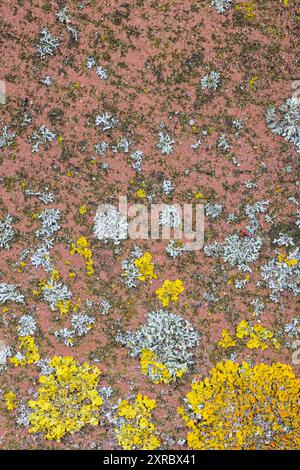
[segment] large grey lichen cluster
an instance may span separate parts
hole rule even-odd
[[[287,141],[293,143],[296,147],[299,154],[300,152],[300,99],[295,97],[287,99],[279,109],[280,114],[280,118],[278,118],[278,115],[274,106],[268,107],[265,118],[267,125],[271,131],[275,134],[283,137]]]
[[[229,262],[230,266],[235,267],[244,272],[251,272],[250,264],[257,260],[263,244],[261,237],[240,237],[238,234],[234,234],[225,238],[224,244],[216,242],[205,247],[204,251],[207,256],[221,256],[225,262]]]
[[[180,316],[161,309],[157,311],[153,311],[149,313],[146,321],[139,329],[134,332],[130,331],[118,334],[117,341],[129,348],[133,357],[139,356],[143,350],[149,350],[157,355],[157,361],[166,365],[172,376],[176,376],[176,371],[189,368],[193,362],[193,354],[190,350],[199,344],[199,335],[191,323]]]

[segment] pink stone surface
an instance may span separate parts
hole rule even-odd
[[[292,228],[297,208],[287,200],[296,196],[297,154],[295,147],[270,131],[265,122],[265,110],[271,103],[278,107],[293,93],[292,83],[299,75],[299,18],[296,0],[285,8],[279,0],[256,2],[253,19],[247,20],[233,7],[224,15],[218,14],[208,1],[153,2],[149,1],[115,2],[81,2],[68,2],[68,11],[79,37],[79,42],[73,42],[65,26],[55,18],[62,2],[36,0],[12,2],[1,0],[1,78],[6,84],[6,105],[0,105],[1,120],[16,136],[14,146],[0,150],[0,219],[11,213],[16,234],[10,250],[0,250],[0,282],[17,285],[26,298],[25,304],[7,303],[8,312],[1,312],[0,338],[16,352],[18,317],[30,312],[37,320],[38,330],[35,337],[41,357],[50,358],[55,355],[73,355],[76,359],[98,365],[101,370],[101,386],[112,386],[112,405],[139,392],[157,400],[154,421],[164,449],[179,449],[178,440],[186,437],[186,427],[176,412],[194,377],[205,376],[218,361],[228,359],[228,352],[216,346],[225,327],[232,333],[241,320],[255,321],[250,308],[253,298],[258,297],[266,304],[261,323],[279,337],[282,349],[251,350],[244,345],[237,349],[236,361],[248,360],[270,364],[275,361],[292,364],[292,350],[283,326],[296,317],[296,297],[284,292],[279,304],[269,301],[270,292],[261,281],[260,266],[274,258],[273,234]],[[269,201],[269,212],[275,222],[269,225],[260,217],[263,248],[244,289],[238,289],[227,283],[230,278],[242,279],[245,275],[221,260],[206,256],[202,250],[173,259],[166,255],[166,240],[123,241],[120,255],[114,253],[113,243],[105,244],[93,237],[94,215],[99,204],[126,194],[130,203],[140,202],[135,193],[141,187],[158,202],[193,202],[196,191],[202,191],[206,202],[223,204],[223,213],[217,220],[205,219],[205,244],[222,241],[248,224],[244,216],[232,225],[225,221],[232,210],[242,215],[244,206],[259,201]],[[169,310],[191,321],[201,335],[192,370],[175,384],[154,384],[141,374],[139,361],[114,340],[118,330],[135,329],[143,323],[149,311],[162,308],[154,292],[166,279],[182,279],[186,290]],[[21,250],[37,248],[38,240],[34,233],[41,225],[33,216],[48,207],[61,209],[61,229],[57,232],[51,256],[64,281],[82,306],[87,298],[96,304],[103,298],[113,304],[109,314],[104,316],[96,307],[94,328],[71,349],[56,340],[53,331],[70,325],[70,316],[58,318],[44,301],[33,294],[39,281],[47,277],[42,268],[35,269],[27,259],[25,268],[19,269]],[[72,436],[66,436],[61,443],[51,443],[15,425],[15,413],[7,410],[0,396],[0,446],[4,449],[89,449],[93,444],[102,449],[118,449],[113,426],[103,419],[99,428],[86,428]],[[123,283],[121,264],[136,244],[152,254],[157,278],[130,290]],[[11,366],[1,374],[1,391],[14,390],[19,401],[31,398],[38,386],[38,369],[33,365],[15,368]],[[131,165],[129,154],[108,152],[103,156],[96,154],[94,146],[102,140],[114,145],[122,136],[132,141],[131,150],[143,150],[142,172],[137,175]],[[44,26],[61,42],[55,54],[41,60],[35,52],[39,33]],[[83,258],[70,252],[71,246],[82,235],[91,242],[95,274],[87,278]],[[33,153],[29,138],[43,124],[64,139],[41,146],[39,153]],[[172,155],[162,155],[156,145],[161,120],[176,142]],[[94,125],[95,115],[110,112],[120,122],[114,131],[103,132]],[[200,79],[212,70],[220,71],[222,87],[212,92],[201,89]],[[35,196],[26,196],[25,187],[34,191],[52,191],[56,201],[46,206]],[[100,80],[95,71],[86,67],[86,57],[92,57],[108,71],[108,80]],[[231,144],[230,151],[222,152],[216,147],[220,134],[225,134]],[[172,198],[163,194],[162,181],[170,178],[175,189]],[[237,138],[230,122],[238,117],[245,123]],[[218,303],[209,303],[202,296],[210,291],[219,297]],[[25,111],[31,115],[33,121],[26,127],[20,126]],[[190,147],[199,139],[204,141],[196,152]],[[244,187],[248,179],[257,184],[255,190]],[[41,82],[47,74],[53,84],[48,87]],[[87,214],[79,215],[80,206],[87,206]],[[107,172],[100,167],[102,161],[110,164]],[[239,160],[239,168],[232,163],[233,154]],[[54,120],[53,110],[60,110],[60,115]],[[69,276],[70,271],[77,273],[73,281]],[[252,77],[256,77],[255,86],[250,86]],[[289,164],[293,170],[289,173],[284,170]],[[297,363],[293,370],[299,375]],[[201,135],[206,128],[209,136]]]

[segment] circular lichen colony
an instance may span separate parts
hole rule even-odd
[[[199,335],[190,322],[177,315],[168,312],[163,310],[149,312],[146,322],[135,332],[128,332],[118,335],[117,340],[131,350],[133,357],[140,357],[142,373],[147,376],[155,383],[170,383],[181,377],[190,367],[193,363],[193,354],[190,350],[198,345],[199,341]]]

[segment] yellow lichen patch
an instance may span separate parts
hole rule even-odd
[[[10,411],[16,409],[18,405],[18,403],[16,395],[13,391],[9,391],[9,392],[4,393],[3,397],[4,397],[6,409]]]
[[[278,257],[278,263],[284,263],[289,267],[291,267],[297,265],[298,261],[299,260],[295,259],[296,258],[290,259],[286,257],[283,255],[279,254]]]
[[[64,141],[64,139],[62,135],[58,135],[57,140],[60,145],[62,145]]]
[[[72,255],[76,253],[80,255],[85,259],[86,271],[87,276],[92,276],[94,273],[94,267],[92,256],[93,256],[92,251],[90,248],[90,242],[85,238],[87,237],[81,236],[76,242],[76,244],[72,243],[72,245],[70,253]]]
[[[152,256],[150,252],[145,252],[144,255],[134,260],[134,264],[138,270],[140,274],[138,278],[139,280],[145,282],[143,281],[154,279],[152,278],[157,278],[157,276],[154,272],[154,264],[150,261],[152,260]]]
[[[256,348],[260,348],[263,350],[268,348],[270,342],[276,349],[280,349],[280,343],[275,339],[273,333],[269,330],[268,330],[261,325],[257,324],[253,326],[253,330],[250,334],[251,339],[248,341],[247,346],[251,349]]]
[[[255,77],[251,77],[251,79],[249,81],[249,86],[251,90],[254,90],[256,86],[256,82],[260,79],[259,78],[258,76],[253,76]]]
[[[187,408],[183,407],[178,408],[178,412],[185,422],[190,431],[187,437],[188,445],[194,450],[217,449],[267,449],[276,447],[278,449],[298,449],[300,444],[299,428],[300,424],[299,404],[300,394],[300,380],[295,377],[291,366],[279,363],[271,365],[259,364],[252,367],[245,361],[241,365],[228,361],[216,365],[205,379],[192,383],[192,389],[186,396],[188,404]]]
[[[146,196],[146,191],[142,189],[138,189],[140,190],[137,190],[136,194],[138,198],[145,198]]]
[[[167,307],[171,301],[172,302],[177,303],[179,295],[185,290],[185,286],[184,288],[183,283],[180,279],[174,280],[176,281],[165,280],[162,287],[156,290],[156,294],[158,298],[162,303],[163,307]]]
[[[197,199],[205,199],[205,195],[200,191],[197,191],[194,196],[196,200]]]
[[[180,369],[176,370],[175,375],[172,375],[166,365],[157,361],[157,355],[151,351],[146,349],[142,350],[141,359],[141,370],[143,374],[148,376],[154,384],[165,383],[167,384],[176,381],[177,378],[181,378],[188,369]]]
[[[99,422],[99,409],[102,404],[102,399],[97,390],[97,386],[99,381],[100,371],[97,367],[85,363],[81,365],[70,356],[64,357],[54,356],[50,362],[50,367],[55,370],[49,376],[42,375],[39,379],[40,386],[38,390],[38,399],[29,401],[28,405],[33,410],[29,417],[30,426],[29,433],[42,433],[47,440],[57,440],[59,443],[66,433],[73,433],[77,432],[86,425],[97,426]]]
[[[221,338],[219,342],[218,341],[218,345],[226,349],[232,347],[236,345],[236,340],[233,339],[227,329],[223,329]]]
[[[270,345],[275,347],[276,349],[280,349],[280,344],[278,340],[274,336],[272,332],[261,325],[260,324],[250,325],[247,321],[243,320],[237,327],[236,332],[236,336],[241,339],[244,337],[248,337],[250,338],[247,343],[247,347],[251,349],[259,349],[266,350]]]
[[[19,337],[19,344],[18,349],[19,351],[14,357],[10,358],[10,362],[16,366],[22,366],[28,364],[32,364],[40,360],[40,356],[38,350],[35,344],[34,338],[31,336],[27,336],[23,337]]]
[[[156,449],[160,446],[160,442],[158,438],[155,434],[155,428],[151,421],[151,412],[156,406],[156,401],[140,394],[138,394],[133,403],[129,403],[127,400],[123,400],[119,403],[118,410],[118,416],[125,419],[125,423],[118,429],[116,427],[115,431],[119,446],[126,450],[138,449],[139,450],[152,450]]]
[[[53,281],[61,279],[60,278],[60,274],[58,270],[58,269],[55,268],[51,271],[50,276]]]
[[[245,336],[249,336],[252,330],[252,329],[248,322],[244,320],[240,322],[236,329],[236,337],[241,339]]]
[[[68,300],[60,300],[62,301],[57,301],[55,305],[56,309],[59,310],[60,314],[61,315],[65,315],[69,313],[72,307],[72,305],[70,301]]]
[[[246,20],[250,20],[254,18],[254,15],[255,1],[245,1],[247,2],[237,3],[235,5],[235,9],[243,14],[243,15]]]
[[[80,206],[79,211],[80,215],[83,215],[87,213],[87,207],[85,205],[81,205],[83,206]]]

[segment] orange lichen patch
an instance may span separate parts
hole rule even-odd
[[[279,449],[298,449],[300,443],[299,430],[300,420],[299,409],[300,379],[296,378],[291,367],[287,365],[278,363],[271,366],[264,364],[259,364],[253,367],[244,361],[241,365],[228,361],[224,363],[219,363],[211,370],[210,375],[203,380],[192,383],[192,391],[188,393],[186,397],[191,411],[181,406],[178,411],[191,430],[187,438],[190,447],[197,450],[212,449],[268,449],[274,446]]]

